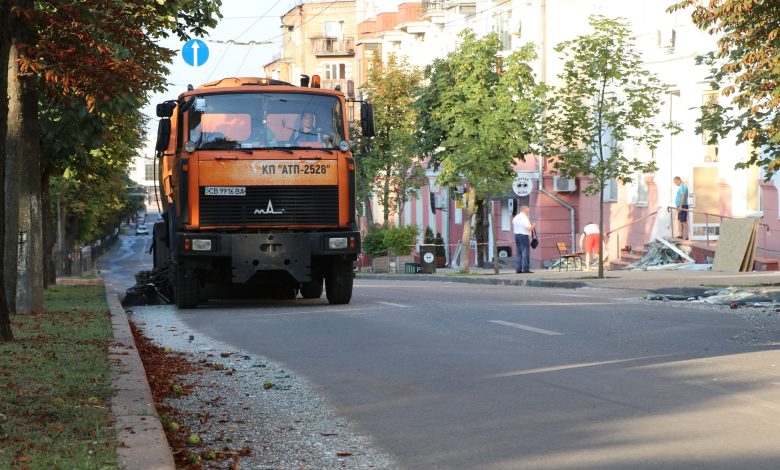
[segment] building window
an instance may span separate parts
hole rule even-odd
[[[475,5],[461,5],[458,11],[462,15],[464,15],[466,20],[467,20],[476,15],[477,11]]]
[[[618,202],[618,184],[616,179],[609,179],[605,184],[604,188],[603,201],[606,202]]]
[[[156,179],[155,169],[155,165],[152,163],[146,163],[145,166],[145,180],[150,181],[155,181]]]
[[[344,21],[327,21],[323,23],[324,27],[324,36],[332,38],[340,39],[342,38]]]
[[[502,50],[511,50],[511,40],[509,28],[511,17],[511,10],[506,10],[504,11],[496,12],[493,16],[493,30],[498,36],[498,38],[502,46]]]
[[[331,63],[323,65],[324,69],[324,78],[328,80],[345,79],[346,77],[346,64],[342,63]]]
[[[647,185],[645,181],[645,174],[641,173],[634,174],[634,180],[630,186],[630,203],[636,205],[647,206],[648,202],[648,192]]]
[[[672,53],[676,45],[676,29],[663,29],[658,31],[657,29],[656,36],[657,47],[661,49],[665,49],[667,52]]]

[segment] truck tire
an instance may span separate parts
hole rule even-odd
[[[332,262],[327,273],[325,278],[326,296],[330,304],[346,304],[350,302],[353,288],[353,273],[351,260],[336,259]]]
[[[301,294],[304,299],[316,299],[320,298],[323,292],[323,278],[315,278],[310,281],[301,283],[301,287],[300,290]]]
[[[198,305],[199,282],[197,270],[187,269],[178,267],[175,271],[175,276],[174,295],[177,308],[186,309],[194,308]]]

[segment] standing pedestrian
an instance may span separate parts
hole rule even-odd
[[[679,176],[675,176],[673,180],[678,189],[675,199],[675,203],[677,210],[677,216],[679,235],[677,238],[687,240],[688,238],[688,211],[689,207],[688,202],[688,189],[686,185]]]
[[[531,273],[530,268],[530,238],[531,232],[537,224],[531,223],[528,215],[530,211],[529,206],[522,206],[512,221],[517,253],[516,256],[516,273]]]
[[[583,232],[580,238],[580,249],[585,255],[585,264],[584,271],[590,271],[591,255],[598,256],[599,249],[599,245],[602,241],[600,231],[598,225],[592,222],[588,222],[583,229]]]

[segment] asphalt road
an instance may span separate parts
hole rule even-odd
[[[267,357],[308,378],[347,417],[408,469],[672,469],[777,469],[780,464],[780,358],[774,338],[780,338],[780,322],[762,322],[762,331],[743,313],[680,307],[670,303],[646,304],[622,298],[614,291],[511,287],[443,283],[357,280],[353,300],[347,306],[329,306],[324,300],[270,301],[224,303],[186,311],[170,310],[193,329],[241,349]],[[139,252],[145,237],[126,237],[115,261],[110,257],[102,264],[109,276],[123,276],[123,271],[146,260]]]

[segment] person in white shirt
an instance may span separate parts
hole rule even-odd
[[[583,232],[580,238],[580,245],[581,249],[585,254],[585,271],[590,271],[591,254],[598,256],[599,248],[599,243],[601,243],[601,237],[599,228],[597,224],[590,222],[583,227]]]
[[[536,224],[530,222],[528,215],[530,211],[529,206],[522,206],[512,221],[513,229],[515,235],[516,251],[516,273],[531,273],[530,268],[530,239],[531,231],[535,228]]]

